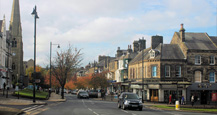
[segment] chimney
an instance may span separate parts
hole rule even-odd
[[[163,36],[161,36],[155,35],[157,36],[152,36],[151,39],[151,48],[154,49],[161,43],[163,43]]]
[[[183,27],[184,24],[181,24],[181,27],[179,31],[180,33],[180,37],[182,42],[185,42],[185,29]]]
[[[128,54],[130,54],[132,52],[131,45],[128,45]]]

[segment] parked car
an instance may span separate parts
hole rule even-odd
[[[96,90],[89,90],[89,96],[92,97],[98,98],[98,91]]]
[[[118,108],[121,108],[125,110],[125,109],[136,108],[140,110],[141,112],[143,108],[143,106],[142,101],[137,94],[128,92],[125,92],[121,93],[121,94],[118,99]]]
[[[85,98],[89,99],[89,94],[85,91],[79,91],[77,95],[77,98]]]
[[[78,91],[79,90],[73,90],[71,93],[76,95]]]

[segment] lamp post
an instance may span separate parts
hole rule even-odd
[[[33,101],[35,104],[35,80],[36,66],[36,19],[38,19],[39,18],[37,12],[37,10],[36,5],[34,9],[33,7],[33,12],[30,14],[34,16],[34,66],[33,81]]]
[[[52,45],[58,45],[57,49],[58,48],[60,48],[60,45],[58,44],[52,44],[52,42],[50,42],[50,84],[49,97],[51,93],[51,85],[52,87],[51,80],[51,63],[52,51]]]
[[[144,49],[144,43],[140,43],[139,41],[139,50],[141,51],[142,49],[142,102],[144,102],[144,52],[143,47]],[[141,49],[141,47],[142,47],[142,48]]]

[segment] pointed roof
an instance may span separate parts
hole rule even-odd
[[[13,0],[13,4],[12,8],[11,17],[9,29],[11,30],[13,36],[14,35],[21,35],[21,26],[20,11],[19,0]]]

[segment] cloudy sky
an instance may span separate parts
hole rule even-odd
[[[24,56],[24,60],[33,59],[33,31],[34,21],[31,15],[34,6],[37,5],[38,16],[40,17],[37,21],[37,59],[36,63],[42,66],[45,66],[49,64],[50,41],[54,44],[60,44],[61,48],[57,49],[54,45],[52,51],[54,56],[56,51],[66,49],[69,43],[75,47],[82,49],[83,57],[83,66],[98,59],[98,55],[108,55],[114,57],[118,46],[122,49],[127,49],[128,45],[132,44],[133,41],[143,37],[146,39],[147,47],[150,47],[150,38],[154,35],[160,35],[164,37],[164,43],[169,43],[175,31],[179,31],[181,23],[184,23],[185,32],[205,32],[212,36],[217,36],[217,0],[20,0],[21,20],[23,33]],[[0,0],[0,20],[2,20],[4,13],[6,17],[7,27],[8,30],[13,0]]]

